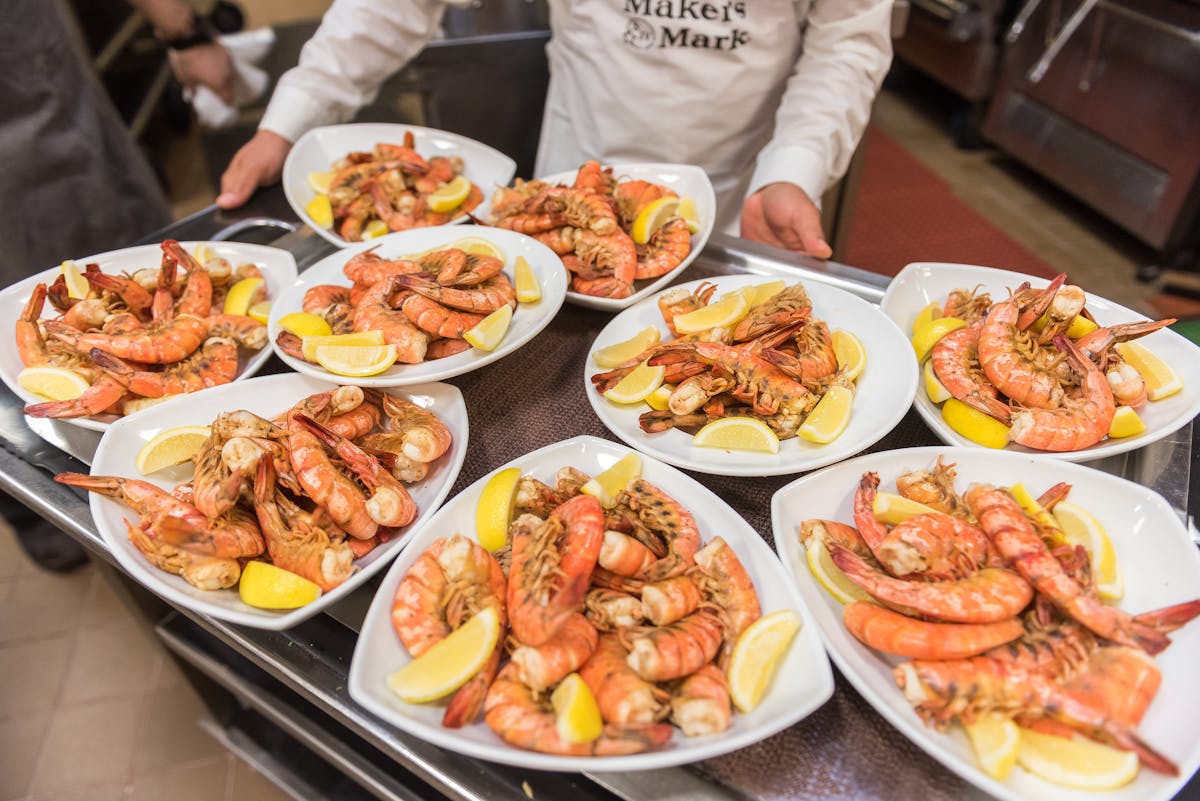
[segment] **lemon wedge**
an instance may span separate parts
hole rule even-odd
[[[611,466],[581,486],[581,492],[596,497],[604,508],[612,508],[616,502],[616,495],[627,488],[629,484],[641,477],[642,467],[640,456],[635,452],[630,452],[624,456]]]
[[[1144,380],[1148,399],[1152,401],[1163,399],[1180,391],[1183,386],[1182,379],[1172,367],[1144,346],[1136,342],[1126,342],[1116,344],[1116,349],[1123,359],[1137,370]]]
[[[436,249],[459,249],[470,254],[494,257],[502,261],[507,260],[504,252],[494,243],[482,237],[476,236],[469,236],[457,240],[443,247]]]
[[[1081,315],[1077,315],[1072,320],[1065,333],[1066,336],[1071,339],[1078,339],[1094,331],[1098,328],[1097,324]],[[1032,326],[1035,331],[1040,332],[1044,329],[1048,322],[1048,314],[1044,313]]]
[[[228,291],[223,306],[223,313],[233,315],[246,315],[250,307],[255,300],[256,295],[264,285],[264,278],[246,278],[236,282]]]
[[[872,509],[874,515],[877,519],[890,525],[896,525],[915,515],[937,513],[936,509],[894,493],[884,492],[877,492]]]
[[[1003,782],[1017,762],[1021,739],[1019,728],[1009,717],[998,713],[988,713],[979,717],[977,721],[964,727],[980,765],[988,775]]]
[[[141,448],[136,458],[136,467],[142,475],[148,475],[164,468],[182,463],[192,459],[209,438],[211,433],[209,426],[181,426],[162,431],[154,437]]]
[[[676,316],[673,320],[674,329],[680,334],[699,333],[713,328],[733,325],[743,318],[749,309],[749,304],[744,292],[733,292],[718,301],[691,312]]]
[[[477,324],[463,334],[463,338],[474,347],[484,351],[492,351],[500,344],[510,325],[513,315],[512,306],[504,305],[486,316]]]
[[[90,293],[91,286],[79,269],[75,261],[70,258],[61,262],[61,270],[68,292],[69,297],[75,299],[86,299]]]
[[[476,510],[476,527],[477,537],[483,548],[494,553],[507,543],[507,534],[512,514],[513,501],[521,474],[520,468],[513,467],[500,470],[488,479],[480,495]]]
[[[1123,438],[1140,434],[1146,431],[1146,426],[1134,409],[1128,406],[1119,406],[1116,410],[1108,432],[1109,438]]]
[[[954,398],[949,398],[942,407],[942,419],[956,432],[972,441],[989,448],[1000,449],[1005,448],[1009,440],[1009,427],[992,417]]]
[[[853,391],[846,387],[835,385],[828,390],[802,424],[797,430],[797,435],[811,442],[825,444],[832,442],[843,433],[849,422],[854,395]]]
[[[942,308],[940,304],[936,302],[931,302],[924,307],[917,315],[914,321],[912,328],[913,333],[927,324],[934,319],[940,318],[942,314]]]
[[[430,210],[437,213],[448,212],[460,206],[469,196],[472,184],[464,176],[459,175],[427,196],[426,203]]]
[[[515,292],[517,300],[522,303],[530,303],[539,301],[542,296],[540,285],[536,276],[528,262],[523,256],[518,255],[515,260],[514,268],[515,286]]]
[[[250,606],[266,609],[289,609],[301,607],[317,599],[321,594],[320,587],[315,583],[292,572],[263,561],[249,561],[243,569],[239,583],[239,595],[242,601]]]
[[[928,397],[934,404],[939,404],[951,398],[952,394],[948,391],[938,378],[934,369],[932,360],[925,362],[923,370],[924,386]]]
[[[201,242],[197,244],[193,250],[193,258],[203,266],[203,265],[217,257],[209,244]]]
[[[1021,728],[1017,761],[1025,770],[1051,783],[1084,790],[1112,790],[1127,784],[1136,777],[1139,767],[1138,757],[1135,753],[1114,748],[1086,739],[1069,739]]]
[[[1009,492],[1028,517],[1040,526],[1043,534],[1051,539],[1053,545],[1058,546],[1066,543],[1066,538],[1056,518],[1041,505],[1024,486],[1020,481],[1009,487]]]
[[[940,317],[932,320],[916,328],[911,340],[915,352],[919,361],[923,361],[941,338],[947,334],[966,326],[966,322],[960,318],[950,317]]]
[[[753,291],[753,296],[750,300],[750,307],[752,308],[764,303],[786,288],[786,282],[782,280],[777,280],[760,284],[745,288],[745,291]]]
[[[1083,545],[1090,555],[1091,570],[1100,597],[1109,600],[1119,600],[1123,595],[1123,576],[1112,542],[1100,522],[1084,508],[1072,502],[1064,500],[1054,506],[1052,515],[1067,542],[1072,545]]]
[[[614,403],[627,404],[639,403],[661,386],[665,372],[665,367],[661,365],[651,366],[644,362],[634,369],[614,386],[603,393],[603,396]]]
[[[679,203],[677,209],[677,213],[686,223],[690,234],[697,234],[700,230],[700,223],[696,206],[694,199],[690,197],[685,196],[679,199]]]
[[[333,174],[332,172],[311,172],[307,174],[307,180],[310,187],[319,194],[328,194]]]
[[[811,537],[806,544],[806,557],[810,571],[819,584],[840,603],[845,604],[855,601],[872,601],[871,596],[864,590],[848,578],[844,573],[833,561],[825,544],[817,537]]]
[[[489,659],[501,634],[501,627],[496,609],[489,605],[405,667],[387,676],[387,687],[402,700],[411,703],[426,703],[446,696],[458,689],[477,673]]]
[[[648,348],[660,341],[660,330],[654,326],[648,326],[627,340],[599,349],[593,353],[593,359],[598,366],[605,368],[615,368],[622,365],[641,354]]]
[[[832,332],[832,342],[838,365],[839,371],[848,379],[852,381],[856,380],[866,366],[866,355],[865,348],[859,338],[851,332],[839,329]]]
[[[744,630],[738,638],[731,655],[727,676],[731,700],[740,711],[747,713],[756,708],[765,694],[777,669],[801,625],[800,615],[790,609],[783,609],[761,617]]]
[[[668,409],[670,396],[675,388],[673,385],[664,384],[646,397],[645,401],[653,410],[662,411]]]
[[[382,331],[376,330],[342,334],[316,335],[307,335],[302,337],[302,351],[305,358],[311,362],[316,362],[316,351],[318,347],[329,345],[340,346],[381,346],[385,344]]]
[[[551,695],[551,703],[555,713],[556,727],[560,738],[569,743],[581,743],[593,741],[601,735],[604,724],[594,695],[578,673],[570,673],[555,689]]]
[[[395,363],[397,356],[396,345],[388,344],[381,346],[348,346],[328,345],[318,346],[315,350],[315,360],[325,369],[340,376],[357,377],[364,377],[376,375],[387,370]]]
[[[693,444],[699,447],[705,447],[775,454],[779,451],[779,440],[776,434],[762,421],[756,418],[731,416],[709,422],[694,435]]]
[[[264,324],[268,323],[271,309],[271,301],[265,300],[253,304],[248,308],[246,314],[253,319]]]
[[[22,389],[51,401],[75,400],[89,388],[89,382],[78,374],[64,368],[41,366],[23,368],[17,376],[17,382]]]
[[[317,226],[327,229],[332,228],[334,222],[332,208],[328,196],[322,194],[316,196],[306,204],[305,211]]]
[[[292,312],[282,317],[278,322],[280,327],[298,336],[304,337],[317,336],[332,336],[332,330],[324,318],[313,313],[305,312]]]
[[[673,217],[678,216],[679,198],[667,196],[658,199],[650,203],[639,212],[632,225],[630,234],[636,244],[646,244],[654,233]]]
[[[371,239],[380,237],[389,233],[389,229],[387,224],[382,220],[377,219],[369,221],[364,227],[362,234],[362,240]]]

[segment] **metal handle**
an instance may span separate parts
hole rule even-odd
[[[1111,0],[1102,0],[1101,4],[1105,10],[1161,32],[1184,40],[1194,46],[1200,46],[1200,31],[1191,30],[1156,18],[1143,12]]]
[[[249,218],[235,222],[221,229],[210,237],[210,241],[226,241],[248,230],[259,228],[277,228],[289,233],[296,232],[298,225],[277,218],[259,217],[257,218]]]
[[[1041,81],[1048,70],[1053,60],[1077,30],[1084,20],[1098,4],[1101,0],[1084,0],[1067,21],[1062,28],[1050,43],[1046,50],[1027,74],[1028,81],[1035,84]]]

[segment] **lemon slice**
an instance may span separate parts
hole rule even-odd
[[[510,325],[513,314],[512,306],[504,305],[486,316],[477,324],[463,334],[463,338],[474,347],[486,351],[492,351],[500,344]]]
[[[630,452],[624,456],[611,466],[581,486],[581,492],[596,497],[604,508],[612,508],[616,502],[616,495],[627,488],[629,484],[641,477],[642,467],[640,456],[635,452]]]
[[[249,561],[243,569],[239,584],[239,596],[244,603],[254,607],[266,609],[289,609],[301,607],[317,599],[321,594],[320,587],[315,583],[292,572],[263,561]]]
[[[1024,769],[1049,782],[1073,788],[1089,790],[1112,790],[1127,784],[1136,777],[1140,765],[1136,753],[1117,749],[1085,739],[1069,739],[1021,728],[1018,762]]]
[[[127,416],[138,412],[176,397],[181,394],[170,394],[159,397],[148,398],[148,397],[131,398],[123,402],[122,407],[122,413]]]
[[[937,513],[936,509],[894,493],[884,492],[878,492],[875,498],[872,510],[874,515],[877,519],[890,525],[896,525],[915,515]]]
[[[332,172],[311,172],[307,174],[307,180],[310,187],[319,194],[328,194],[333,174]]]
[[[578,673],[570,673],[555,689],[551,695],[551,703],[555,713],[557,731],[562,740],[572,743],[581,743],[593,741],[601,735],[604,725],[596,700],[590,689]]]
[[[17,376],[19,386],[29,392],[52,401],[75,400],[89,388],[89,382],[78,374],[64,368],[41,366],[23,368]]]
[[[593,353],[593,359],[598,366],[605,368],[616,368],[636,357],[650,347],[660,341],[660,330],[654,326],[648,326],[627,340],[599,349]]]
[[[542,295],[538,279],[526,259],[522,256],[518,255],[515,260],[514,269],[516,299],[522,303],[530,303],[539,301]]]
[[[673,385],[664,384],[646,397],[645,401],[653,410],[662,411],[668,409],[671,394],[675,388]]]
[[[209,244],[201,242],[197,244],[193,250],[193,258],[202,265],[203,265],[217,257]]]
[[[800,615],[790,609],[783,609],[761,617],[744,630],[738,638],[731,655],[727,676],[731,700],[740,711],[747,713],[756,708],[765,694],[777,669],[801,625]]]
[[[924,360],[932,349],[941,338],[952,331],[965,327],[967,323],[962,319],[953,317],[941,317],[930,321],[915,329],[911,341],[919,362]]]
[[[513,501],[521,474],[520,468],[513,467],[503,469],[494,474],[485,484],[476,507],[476,531],[479,542],[487,550],[493,552],[503,547],[507,541],[507,534],[512,514]]]
[[[1138,342],[1117,343],[1116,348],[1121,357],[1140,373],[1145,383],[1148,400],[1156,401],[1179,392],[1183,386],[1182,379],[1171,366]]]
[[[1017,762],[1021,739],[1019,728],[1009,717],[998,713],[990,713],[980,716],[977,721],[964,727],[980,765],[988,775],[1003,782]]]
[[[387,685],[401,700],[411,703],[425,703],[439,699],[455,691],[476,674],[489,659],[501,634],[499,618],[495,608],[489,605],[406,666],[388,676]]]
[[[846,387],[835,385],[828,390],[802,424],[797,430],[797,435],[811,442],[825,444],[832,442],[843,433],[849,422],[854,395],[853,391]]]
[[[942,419],[956,432],[972,441],[989,448],[1000,449],[1005,448],[1009,440],[1009,427],[992,417],[954,398],[947,399],[942,408]]]
[[[91,291],[90,285],[74,260],[68,259],[61,262],[61,269],[68,292],[69,297],[75,299],[86,299]]]
[[[255,298],[255,294],[264,286],[264,278],[246,278],[236,282],[228,291],[223,306],[223,314],[246,315]]]
[[[310,312],[292,312],[282,317],[278,322],[280,327],[300,337],[320,336],[332,336],[332,330],[324,318]]]
[[[719,327],[723,327],[735,324],[745,316],[750,306],[744,292],[733,292],[716,302],[691,312],[676,316],[673,320],[675,330],[680,334],[696,333]]]
[[[322,228],[328,229],[333,227],[333,214],[331,204],[328,196],[322,194],[316,196],[306,204],[305,210],[315,224]]]
[[[696,206],[694,199],[690,197],[685,196],[680,198],[677,209],[677,213],[686,223],[690,234],[697,234],[700,230],[700,223]]]
[[[942,308],[940,304],[936,302],[931,302],[924,307],[917,315],[914,321],[912,328],[913,333],[927,324],[934,319],[940,318],[942,314]]]
[[[752,308],[764,303],[786,288],[786,282],[782,280],[777,280],[745,288],[745,290],[753,291],[753,298],[750,299],[750,307]]]
[[[651,366],[643,362],[611,388],[603,393],[604,397],[613,402],[623,404],[639,403],[661,386],[665,372],[665,367],[661,365]]]
[[[1078,339],[1094,331],[1098,328],[1097,324],[1081,315],[1077,315],[1073,319],[1065,333],[1068,338],[1074,339]],[[1035,331],[1040,332],[1044,329],[1048,322],[1048,314],[1044,313],[1032,326]]]
[[[673,217],[678,216],[679,198],[669,196],[660,198],[650,203],[639,212],[632,225],[630,234],[636,244],[646,244],[654,233]]]
[[[507,260],[503,251],[494,243],[482,237],[476,236],[468,236],[436,249],[459,249],[470,254],[494,257],[502,261]]]
[[[763,422],[757,418],[730,416],[709,422],[694,435],[693,444],[700,447],[705,447],[775,454],[779,452],[779,441],[777,435]]]
[[[1053,545],[1058,546],[1066,543],[1066,538],[1056,518],[1041,505],[1021,483],[1017,482],[1009,488],[1010,494],[1027,515],[1042,528],[1042,533],[1051,539]]]
[[[1133,408],[1128,406],[1120,406],[1116,410],[1108,432],[1109,438],[1122,438],[1137,435],[1146,431],[1146,426]]]
[[[832,333],[832,342],[840,373],[853,382],[860,375],[866,364],[866,354],[864,346],[857,336],[850,332],[838,329]]]
[[[363,229],[362,236],[363,240],[377,238],[383,236],[389,233],[389,229],[387,224],[382,220],[376,219],[370,221]]]
[[[458,175],[449,182],[428,195],[426,199],[426,204],[431,211],[439,213],[450,211],[460,206],[467,198],[471,189],[471,183],[463,175]]]
[[[325,369],[340,376],[357,377],[364,377],[376,375],[387,370],[395,363],[397,356],[396,346],[391,344],[380,346],[350,346],[328,345],[318,346],[315,350],[315,360]]]
[[[872,601],[871,596],[847,577],[844,573],[833,561],[825,544],[817,537],[810,537],[806,547],[806,555],[809,568],[817,582],[840,603],[845,604],[855,601]]]
[[[271,309],[271,301],[265,300],[253,304],[248,308],[246,314],[253,319],[264,324],[268,323]]]
[[[932,361],[926,361],[923,370],[924,387],[927,395],[933,403],[939,404],[951,398],[952,394],[948,391],[938,378],[934,369]]]
[[[1123,575],[1111,541],[1102,525],[1085,508],[1064,499],[1054,506],[1052,515],[1067,542],[1072,545],[1083,545],[1090,555],[1091,568],[1098,592],[1103,599],[1118,600],[1123,596]]]
[[[136,467],[142,475],[148,475],[164,468],[185,462],[191,459],[210,437],[211,432],[209,426],[182,426],[160,432],[141,448],[136,458]]]
[[[329,345],[342,346],[381,346],[385,344],[383,332],[378,330],[369,330],[369,331],[341,334],[319,335],[307,335],[302,338],[302,351],[305,358],[310,361],[316,362],[316,351],[318,347]]]

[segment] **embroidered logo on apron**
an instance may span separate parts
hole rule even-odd
[[[624,12],[629,17],[623,38],[626,44],[639,49],[664,48],[684,48],[726,51],[732,51],[749,43],[751,39],[749,32],[736,27],[736,22],[746,17],[746,2],[710,2],[706,0],[624,0]],[[723,26],[719,33],[713,33],[713,23]],[[691,25],[691,20],[703,24],[703,30]]]

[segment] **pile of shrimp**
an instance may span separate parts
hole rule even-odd
[[[487,315],[503,306],[516,307],[515,289],[503,270],[504,262],[495,256],[475,254],[453,247],[412,258],[383,259],[373,248],[354,255],[342,270],[353,286],[317,285],[307,289],[302,302],[303,310],[324,318],[334,334],[381,331],[385,343],[397,345],[397,362],[412,364],[457,354],[472,347],[463,337]],[[305,361],[302,338],[285,330],[278,335],[275,343],[290,356]]]
[[[1175,322],[1174,318],[1101,327],[1073,341],[1065,335],[1077,316],[1092,321],[1083,289],[1066,283],[1066,274],[1060,274],[1043,290],[1033,290],[1027,281],[999,303],[977,290],[955,290],[948,295],[939,316],[963,318],[968,325],[942,337],[931,351],[933,371],[952,396],[1010,426],[1009,441],[1039,450],[1062,452],[1086,448],[1106,438],[1117,406],[1141,407],[1147,400],[1143,378],[1133,366],[1122,360],[1114,344],[1144,336]]]
[[[354,573],[354,561],[399,535],[419,512],[404,484],[420,481],[451,444],[451,432],[434,413],[401,397],[350,386],[311,395],[271,421],[245,410],[221,413],[211,424],[211,435],[194,456],[194,477],[167,492],[153,484],[132,478],[62,473],[55,480],[120,500],[138,513],[137,523],[125,520],[130,542],[154,565],[203,590],[220,590],[236,585],[247,560],[264,560],[316,583],[325,592],[337,587]]]
[[[332,165],[328,195],[334,219],[334,229],[346,241],[361,241],[366,226],[380,220],[390,232],[445,224],[480,205],[483,190],[473,183],[466,199],[456,208],[449,211],[435,212],[427,207],[427,197],[462,173],[464,164],[461,157],[433,156],[427,160],[416,152],[412,132],[405,132],[403,144],[377,143],[371,152],[352,152]]]
[[[672,323],[677,316],[708,305],[718,287],[706,282],[689,292],[686,288],[671,289],[659,296],[658,305],[673,339],[655,345],[617,368],[590,376],[597,392],[606,392],[640,364],[665,365],[664,384],[673,385],[667,409],[646,412],[639,417],[640,428],[649,434],[676,428],[692,434],[713,420],[728,416],[746,416],[762,420],[782,439],[795,437],[798,428],[830,387],[841,386],[854,391],[854,382],[840,372],[828,324],[814,317],[811,301],[800,283],[789,286],[750,310],[735,326],[680,336]]]
[[[131,413],[145,402],[139,400],[192,392],[231,382],[238,373],[239,347],[258,351],[267,344],[266,325],[250,317],[221,313],[226,291],[238,279],[263,277],[255,264],[243,264],[234,270],[226,259],[214,257],[201,264],[175,240],[164,240],[161,268],[140,270],[133,274],[103,274],[97,264],[88,264],[83,274],[92,289],[84,300],[70,297],[62,274],[51,285],[38,284],[16,324],[17,351],[25,367],[48,366],[69,369],[86,379],[90,385],[77,399],[33,404],[24,408],[25,414],[37,417],[68,418],[94,415]],[[47,297],[60,316],[41,318]]]
[[[863,473],[854,498],[854,526],[827,520],[806,520],[799,529],[801,543],[816,538],[827,548],[836,565],[874,600],[852,602],[843,609],[843,621],[853,636],[872,648],[907,659],[892,670],[898,685],[926,723],[943,729],[955,722],[968,724],[988,712],[1009,715],[1021,726],[1070,738],[1076,733],[1137,754],[1144,766],[1175,776],[1177,765],[1141,740],[1135,730],[1162,681],[1152,656],[1170,645],[1167,634],[1200,614],[1200,599],[1135,615],[1106,604],[1097,596],[1086,548],[1069,545],[1059,529],[1026,513],[1006,488],[974,483],[961,495],[954,489],[955,467],[939,460],[933,469],[914,471],[897,477],[898,493],[937,510],[910,518],[890,528],[875,518],[873,505],[880,481],[876,472]],[[1071,486],[1062,482],[1048,489],[1037,501],[1048,511],[1067,496]]]
[[[541,181],[517,181],[513,187],[498,189],[492,199],[491,224],[535,237],[560,256],[571,277],[570,288],[577,293],[608,298],[628,298],[634,291],[634,281],[659,277],[678,267],[691,251],[691,238],[686,221],[675,216],[656,231],[645,245],[636,245],[629,233],[640,211],[661,197],[678,197],[670,188],[642,180],[620,180],[597,162],[589,161],[581,167],[572,186],[550,185]]]
[[[664,745],[674,733],[668,719],[688,737],[719,733],[730,726],[732,711],[725,670],[737,636],[761,615],[756,588],[733,549],[718,535],[702,544],[696,520],[680,503],[646,480],[633,481],[609,510],[580,490],[590,477],[570,466],[557,472],[555,487],[526,474],[519,481],[507,544],[493,555],[462,534],[436,540],[414,563],[397,588],[391,622],[404,646],[416,658],[487,606],[495,609],[505,629],[489,662],[450,699],[442,725],[456,728],[473,722],[482,710],[487,725],[507,743],[518,748],[561,755],[614,755],[635,753]],[[559,736],[549,698],[557,683],[577,671],[595,697],[605,725],[602,734],[592,742],[570,743]]]

